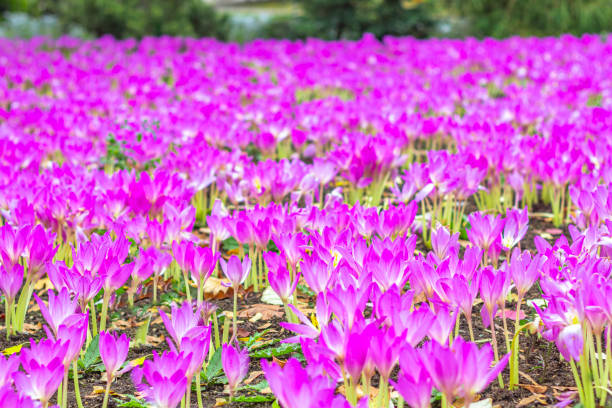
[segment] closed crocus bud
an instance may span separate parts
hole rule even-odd
[[[0,266],[0,289],[4,295],[10,305],[11,305],[22,286],[24,275],[24,271],[23,267],[19,264],[15,264],[14,266],[7,265],[7,267]]]
[[[40,401],[45,407],[51,397],[57,390],[64,376],[66,367],[63,362],[67,353],[66,343],[49,339],[45,339],[36,343],[30,339],[30,349],[23,348],[20,355],[20,361],[22,366],[26,373],[18,372],[13,375],[16,388],[19,393]]]
[[[198,247],[193,250],[192,258],[188,260],[189,266],[190,264],[191,275],[198,285],[203,285],[206,280],[211,276],[216,266],[217,262],[220,257],[220,252],[213,253],[212,249],[208,247]]]
[[[247,255],[241,263],[240,259],[233,254],[227,262],[223,259],[220,260],[221,267],[223,272],[227,279],[231,282],[231,286],[236,288],[245,281],[251,269],[251,261]]]
[[[291,275],[286,266],[285,259],[273,253],[265,253],[264,258],[269,268],[268,275],[268,280],[272,289],[277,294],[284,304],[288,303],[289,299],[297,286],[301,272],[292,280]],[[281,258],[283,262],[277,262],[275,258]]]
[[[107,377],[109,380],[115,376],[125,361],[128,355],[130,339],[124,334],[118,337],[108,332],[102,331],[99,336],[99,345],[100,355],[105,367],[107,373]]]
[[[9,385],[13,383],[13,374],[17,372],[19,369],[20,364],[18,355],[13,355],[6,358],[0,355],[0,387],[4,387],[5,385]]]
[[[41,313],[55,335],[57,335],[57,329],[68,317],[74,314],[78,306],[78,299],[71,299],[68,289],[63,288],[57,296],[54,291],[48,291],[48,306],[35,294],[33,295],[39,305]]]
[[[401,371],[398,375],[398,382],[390,381],[394,388],[399,392],[411,408],[426,408],[430,407],[431,400],[432,384],[429,374],[421,367],[419,362],[417,362],[418,365],[407,371]]]
[[[460,245],[459,244],[459,232],[451,235],[447,228],[439,225],[436,230],[432,231],[431,240],[432,250],[440,262],[449,256],[449,255],[458,253]]]
[[[223,344],[222,349],[222,366],[228,380],[230,398],[232,398],[237,386],[247,374],[250,360],[246,349],[241,350],[228,344]]]
[[[15,373],[14,378],[16,387],[19,393],[41,402],[44,407],[46,407],[50,399],[59,387],[64,376],[65,368],[60,359],[55,359],[46,365],[41,365],[35,364],[29,368],[28,374],[21,372]]]
[[[159,408],[175,408],[179,404],[187,389],[188,384],[187,375],[187,371],[190,361],[188,357],[183,353],[178,354],[173,352],[165,351],[160,355],[155,351],[153,351],[153,360],[146,360],[141,367],[135,368],[132,372],[132,380],[137,390],[143,394],[144,398],[152,407]]]
[[[583,350],[583,332],[580,324],[572,324],[563,328],[560,332],[555,342],[562,356],[568,361],[572,360],[579,361]]]
[[[19,262],[19,258],[23,255],[28,243],[29,235],[31,230],[30,226],[25,226],[19,229],[16,229],[9,225],[0,226],[0,258],[5,266],[13,266]]]
[[[11,386],[6,385],[0,388],[0,406],[3,407],[35,408],[41,408],[42,406],[39,401],[32,400],[29,396],[23,395],[19,395],[19,393],[16,393]]]
[[[283,367],[280,366],[275,363],[270,363],[266,360],[262,359],[261,364],[263,371],[272,391],[278,399],[280,406],[284,407],[307,408],[321,406],[329,406],[329,402],[334,398],[335,383],[329,377],[321,375],[310,375],[306,368],[303,368],[300,362],[294,358],[290,358]],[[367,400],[366,397],[361,400]]]
[[[202,323],[200,308],[198,307],[195,311],[191,304],[185,301],[180,307],[173,304],[171,308],[171,314],[170,318],[163,310],[160,310],[160,315],[167,331],[177,347],[180,346],[181,340],[185,337],[190,337],[199,336],[206,328]]]
[[[59,341],[66,344],[66,355],[64,358],[63,363],[68,367],[70,363],[78,357],[87,337],[88,319],[88,313],[82,314],[75,314],[66,319],[63,324],[59,326],[57,336],[56,336]],[[47,330],[49,338],[52,334]]]

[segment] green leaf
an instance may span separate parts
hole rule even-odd
[[[269,402],[274,400],[274,397],[270,396],[258,395],[254,396],[238,396],[233,398],[232,400],[233,402],[254,403]]]
[[[231,237],[222,242],[222,246],[225,251],[229,251],[234,249],[238,249],[239,248],[239,244],[235,238]]]
[[[442,393],[439,391],[435,389],[433,389],[432,392],[431,402],[434,403],[432,402],[440,401],[442,398]]]
[[[262,332],[257,332],[250,336],[246,342],[245,346],[250,349],[254,344],[260,340],[267,333],[272,329],[267,329]]]
[[[146,344],[146,340],[152,316],[150,313],[148,317],[146,320],[137,330],[134,339],[134,345],[142,345]]]
[[[210,382],[222,372],[222,365],[221,354],[222,348],[215,349],[215,351],[210,361],[207,366],[205,371],[202,373],[203,375],[202,379],[207,382]]]
[[[118,405],[119,407],[134,408],[144,408],[148,407],[147,403],[143,400],[140,400],[135,397],[131,395],[126,396],[130,399],[129,401],[122,403]]]
[[[297,287],[298,291],[309,297],[316,297],[316,293],[310,289],[307,285],[302,284],[298,284]]]
[[[265,349],[261,350],[253,351],[250,355],[251,358],[270,358],[290,354],[295,352],[300,351],[300,344],[294,343],[284,343],[279,346]]]
[[[97,362],[100,357],[99,348],[99,335],[96,335],[91,342],[88,347],[82,359],[79,360],[79,364],[86,370],[91,369],[96,362]]]
[[[252,384],[246,385],[238,388],[241,390],[250,390],[259,392],[268,387],[269,385],[268,381],[264,380],[256,384]]]

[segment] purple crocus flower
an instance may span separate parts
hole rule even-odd
[[[4,266],[13,266],[19,262],[19,258],[23,255],[29,240],[29,235],[31,230],[30,226],[25,226],[17,229],[9,225],[0,226],[0,257]]]
[[[471,214],[468,218],[471,227],[466,232],[471,243],[484,251],[486,263],[487,256],[496,263],[501,247],[501,233],[504,226],[504,221],[499,215],[497,216],[476,212]]]
[[[431,238],[431,244],[433,253],[435,254],[439,262],[445,260],[448,256],[455,255],[458,253],[460,246],[458,241],[459,239],[459,232],[451,235],[447,228],[443,226],[437,226],[439,227],[432,231]]]
[[[391,380],[390,382],[395,389],[396,389],[411,408],[426,408],[430,407],[431,401],[432,384],[429,375],[425,370],[412,368],[411,371],[402,371],[399,373],[397,382]]]
[[[300,269],[307,284],[314,292],[318,294],[326,290],[333,277],[334,266],[332,261],[326,262],[316,253],[312,253],[311,255],[305,257],[300,263]]]
[[[230,282],[232,287],[236,288],[245,281],[251,269],[251,262],[248,256],[246,255],[242,263],[237,256],[233,255],[227,262],[223,259],[220,259],[221,268],[224,274]]]
[[[41,312],[46,321],[49,325],[54,335],[57,335],[58,327],[70,316],[76,312],[78,305],[78,299],[71,299],[69,291],[64,287],[57,296],[54,291],[48,291],[48,307],[35,293],[34,296],[38,304]]]
[[[266,360],[262,359],[261,364],[263,371],[272,391],[277,398],[282,408],[307,408],[329,406],[329,402],[334,398],[335,385],[327,376],[319,375],[310,375],[307,369],[303,368],[298,360],[294,358],[290,358],[282,368],[275,363],[270,363]]]
[[[20,363],[18,355],[12,355],[5,358],[4,356],[0,356],[0,387],[4,387],[6,385],[11,385],[13,382],[13,374],[17,372],[19,368]]]
[[[509,360],[510,354],[506,354],[495,366],[492,366],[494,359],[494,354],[490,344],[485,344],[479,349],[475,343],[465,341],[459,336],[453,343],[452,348],[458,361],[460,362],[461,374],[460,378],[461,388],[460,396],[462,396],[468,405],[475,399],[476,395],[484,390],[498,375],[505,367]]]
[[[137,390],[143,394],[146,401],[154,408],[176,408],[186,392],[188,384],[187,371],[190,361],[189,357],[182,353],[177,354],[173,352],[165,351],[160,355],[155,351],[153,351],[153,360],[146,360],[141,367],[136,367],[132,372],[131,376]]]
[[[28,261],[28,269],[27,271],[30,281],[35,282],[45,273],[44,269],[47,264],[53,260],[58,248],[53,246],[54,238],[54,234],[48,234],[42,226],[39,224],[32,229],[28,238],[29,241],[26,250]]]
[[[186,371],[186,377],[190,380],[201,370],[209,350],[210,344],[210,337],[211,333],[210,328],[200,336],[191,338],[189,337],[185,337],[181,340],[180,351],[184,354],[188,356],[190,361]],[[177,351],[172,344],[171,349],[176,352]]]
[[[297,286],[301,273],[300,271],[292,280],[291,275],[287,268],[284,258],[280,257],[275,253],[267,252],[263,255],[268,267],[268,280],[270,285],[274,291],[279,297],[284,305],[288,303],[290,298]]]
[[[108,381],[111,381],[119,371],[122,365],[125,361],[127,357],[129,349],[130,340],[125,333],[120,336],[114,335],[105,331],[101,331],[99,335],[99,347],[100,355],[105,367]]]
[[[24,273],[23,265],[18,264],[13,265],[5,267],[0,265],[0,289],[4,295],[10,305],[14,301],[23,283]]]
[[[160,315],[167,331],[177,347],[179,347],[182,339],[185,337],[194,337],[200,335],[206,328],[202,323],[200,310],[199,306],[194,312],[193,306],[189,302],[185,302],[179,307],[174,304],[171,307],[171,318],[162,310],[160,310]]]
[[[40,401],[43,407],[47,406],[50,399],[57,390],[64,377],[65,368],[59,358],[45,365],[40,365],[35,363],[30,366],[27,374],[22,372],[18,372],[14,374],[14,379],[17,390],[21,394]]]
[[[404,344],[404,339],[400,336],[396,336],[392,329],[378,329],[372,336],[368,345],[370,355],[377,370],[384,381],[389,379],[392,371],[398,362],[399,357],[401,350],[401,345]]]
[[[191,270],[189,260],[193,257],[194,245],[192,242],[186,241],[176,242],[178,241],[173,241],[171,246],[172,248],[172,252],[176,261],[176,262],[181,270]]]
[[[572,324],[563,328],[559,333],[555,341],[561,355],[568,361],[573,360],[578,362],[583,351],[583,331],[580,324]]]
[[[33,400],[27,395],[19,395],[19,393],[16,393],[10,385],[5,385],[0,388],[0,406],[5,407],[33,408],[42,408],[41,402]]]
[[[240,349],[229,344],[222,344],[222,363],[223,369],[228,380],[230,399],[232,398],[237,386],[247,374],[250,360],[246,349],[240,350]]]
[[[196,283],[198,287],[198,293],[200,298],[206,280],[211,276],[215,268],[220,257],[220,252],[213,252],[211,248],[207,247],[195,247],[187,261],[192,278]]]
[[[344,367],[346,371],[356,384],[361,376],[361,375],[367,360],[368,354],[371,344],[370,344],[373,332],[375,328],[372,326],[368,326],[361,331],[354,331],[347,336],[346,341],[346,345],[344,359]]]
[[[401,370],[398,376],[398,382],[390,381],[393,387],[399,392],[411,408],[426,408],[430,407],[432,387],[433,388],[431,377],[423,365],[420,360],[420,351],[409,345],[405,345],[400,352],[400,364]]]
[[[75,314],[69,317],[59,326],[56,338],[59,341],[66,344],[66,355],[63,362],[66,367],[69,367],[69,364],[77,358],[85,342],[87,336],[88,322],[88,313],[82,314]],[[45,327],[49,338],[53,337],[49,330]]]
[[[18,372],[13,376],[17,390],[22,394],[41,401],[43,406],[47,406],[48,401],[57,390],[63,378],[66,368],[63,363],[67,352],[66,344],[58,341],[48,339],[46,340],[41,340],[37,343],[30,339],[30,348],[21,350],[20,361],[26,373]]]
[[[526,234],[528,229],[528,221],[529,223],[527,208],[521,210],[509,208],[506,213],[506,217],[504,222],[504,226],[502,236],[502,245],[508,252],[522,240]]]
[[[508,280],[508,275],[502,271],[496,271],[490,266],[483,269],[480,274],[480,296],[483,301],[483,306],[481,310],[481,315],[483,319],[483,324],[487,327],[493,322],[490,320],[494,318],[496,313],[498,304],[503,300]]]
[[[430,341],[423,346],[420,355],[420,361],[431,379],[433,386],[445,396],[449,402],[454,400],[454,397],[458,395],[461,387],[461,366],[453,350],[434,341]]]

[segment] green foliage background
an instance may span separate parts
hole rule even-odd
[[[459,35],[469,35],[477,37],[506,37],[515,35],[528,36],[556,36],[566,33],[578,35],[586,33],[608,33],[612,31],[612,0],[437,0],[437,7],[439,14],[458,17],[463,19],[464,27],[454,34]]]
[[[295,17],[278,17],[262,28],[262,37],[283,37],[294,38],[317,37],[325,39],[338,39],[342,38],[353,39],[360,38],[366,31],[380,38],[386,35],[402,36],[407,35],[423,38],[431,34],[435,23],[432,12],[431,2],[412,2],[400,0],[294,0],[300,5],[304,15]]]
[[[224,40],[246,40],[257,37],[298,39],[312,37],[327,39],[358,39],[367,31],[380,38],[389,35],[399,36],[410,35],[419,38],[434,36],[462,37],[467,36],[481,37],[536,36],[557,36],[564,33],[579,35],[586,33],[608,33],[612,31],[612,0],[275,0],[279,3],[295,5],[300,12],[272,17],[268,21],[249,29],[246,37],[232,37],[232,20],[202,0],[0,0],[0,12],[23,12],[32,17],[31,27],[35,27],[42,15],[53,15],[60,32],[72,33],[76,27],[93,36],[110,34],[118,38],[170,35],[196,37],[212,36]]]
[[[211,36],[226,40],[228,18],[216,12],[214,8],[201,0],[0,0],[0,11],[21,11],[37,17],[46,14],[55,15],[63,27],[79,26],[94,36],[109,34],[119,38],[170,35],[176,36],[199,37]]]

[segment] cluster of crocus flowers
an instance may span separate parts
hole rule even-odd
[[[78,358],[97,336],[107,382],[103,405],[108,405],[113,382],[133,366],[125,361],[136,340],[114,330],[113,311],[122,306],[159,308],[170,350],[156,352],[132,372],[132,381],[150,406],[169,408],[189,404],[194,382],[199,406],[203,406],[200,374],[214,350],[219,351],[231,398],[236,398],[251,363],[238,326],[239,295],[272,291],[286,310],[282,327],[296,335],[286,340],[300,344],[306,364],[290,358],[284,366],[261,362],[272,391],[283,408],[411,405],[429,407],[433,388],[442,393],[444,405],[470,404],[495,377],[503,388],[501,372],[509,366],[509,389],[518,386],[522,338],[530,331],[554,342],[576,381],[578,398],[586,408],[606,404],[612,378],[610,286],[612,227],[611,95],[605,91],[612,73],[611,40],[593,36],[538,39],[417,41],[409,38],[388,38],[381,42],[367,35],[359,41],[307,42],[258,41],[239,47],[210,40],[169,38],[135,41],[56,39],[0,40],[0,225],[0,290],[3,296],[7,339],[26,328],[28,313],[40,308],[47,337],[0,361],[0,406],[48,407],[54,395],[60,408],[67,407],[69,371],[71,366],[76,400],[80,405]],[[216,307],[204,292],[213,275],[233,289],[232,326],[227,312],[221,341]],[[531,216],[567,228],[569,235],[550,245],[543,236],[526,243]],[[167,313],[167,294],[159,291],[170,284],[178,297]],[[305,313],[304,296],[316,302],[314,313]],[[532,296],[541,297],[535,306],[540,325],[531,311]],[[371,396],[375,375],[379,379],[378,394]],[[476,318],[486,328],[475,333]]]

